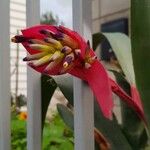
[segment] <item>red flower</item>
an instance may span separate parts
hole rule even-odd
[[[48,25],[39,25],[41,26],[36,26],[23,30],[22,31],[23,35],[18,35],[11,39],[13,42],[22,43],[30,55],[24,58],[24,61],[29,61],[28,65],[35,69],[37,71],[45,74],[52,75],[57,75],[67,73],[69,73],[87,82],[91,88],[95,95],[101,109],[103,113],[106,118],[111,118],[112,116],[113,103],[112,96],[112,91],[114,92],[122,98],[134,109],[135,109],[139,116],[144,120],[145,120],[144,116],[144,112],[141,104],[140,99],[137,95],[138,91],[132,93],[133,98],[127,95],[119,86],[116,82],[109,78],[107,73],[102,64],[98,61],[94,52],[91,48],[88,41],[87,42],[76,32],[66,28],[62,26],[57,27]]]

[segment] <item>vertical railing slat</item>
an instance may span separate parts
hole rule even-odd
[[[75,118],[74,122],[75,128],[75,150],[94,150],[94,117],[93,112],[94,114],[93,107],[93,95],[88,86],[82,81],[80,79],[74,78],[74,110]],[[92,23],[91,16],[91,0],[73,0],[73,26],[74,30],[78,31],[78,32],[91,42],[91,21]]]
[[[30,150],[41,150],[41,87],[40,78],[40,74],[39,74],[28,67],[27,70],[27,96],[28,100],[27,105],[28,112],[27,127],[27,149]],[[35,25],[40,23],[40,1],[38,0],[27,0],[26,3],[26,12],[27,26],[30,26]]]
[[[10,103],[10,38],[9,34],[10,36],[9,30],[10,32],[10,19],[9,10],[10,12],[9,4],[9,0],[1,0],[0,5],[0,19],[1,17],[0,24],[0,150],[10,150],[10,109],[11,108]]]

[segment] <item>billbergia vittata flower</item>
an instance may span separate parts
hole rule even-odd
[[[28,52],[28,54],[23,60],[28,62],[28,65],[37,71],[44,74],[51,75],[58,75],[68,73],[81,79],[87,82],[92,90],[105,117],[108,118],[112,118],[113,101],[112,96],[112,92],[116,93],[119,96],[131,107],[136,111],[140,118],[141,118],[145,121],[144,113],[142,105],[140,101],[140,98],[136,89],[133,89],[134,93],[132,97],[127,94],[117,83],[108,76],[107,72],[103,66],[97,58],[88,41],[86,41],[76,32],[62,26],[38,25],[40,26],[36,26],[23,30],[22,31],[22,35],[17,35],[11,40],[16,43],[22,43]]]

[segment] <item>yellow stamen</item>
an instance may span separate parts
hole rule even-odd
[[[66,62],[64,62],[63,65],[64,68],[66,68],[70,65]]]

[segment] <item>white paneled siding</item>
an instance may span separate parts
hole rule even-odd
[[[26,0],[10,0],[10,37],[12,37],[17,34],[17,30],[20,30],[26,27]],[[19,69],[18,74],[19,72],[18,79],[18,94],[22,94],[26,95],[27,91],[27,76],[26,78],[27,70],[26,65],[22,60],[26,53],[23,48],[23,46],[19,45]],[[11,43],[11,47],[10,52],[11,57],[10,61],[11,67],[11,72],[12,74],[14,70],[16,67],[17,49],[17,44]],[[11,90],[12,94],[16,94],[16,72],[14,72],[15,73],[11,75]]]

